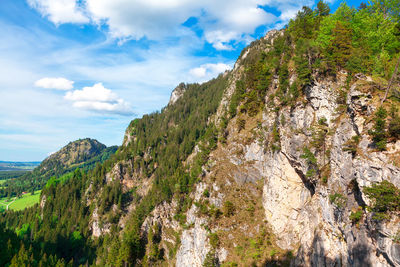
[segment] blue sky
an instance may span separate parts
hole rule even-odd
[[[120,145],[126,127],[132,119],[162,108],[167,104],[172,90],[181,82],[203,82],[232,67],[241,50],[251,41],[264,35],[269,29],[280,28],[288,22],[303,5],[314,6],[316,2],[309,0],[284,0],[280,1],[260,0],[206,0],[200,1],[184,0],[0,0],[0,160],[27,161],[40,161],[69,142],[81,138],[92,137],[107,145]],[[334,11],[341,2],[330,1],[331,7]],[[358,6],[361,1],[349,1],[349,5]]]

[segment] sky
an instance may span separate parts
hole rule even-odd
[[[15,161],[40,161],[70,142],[82,138],[94,138],[107,145],[121,145],[126,128],[131,120],[160,109],[167,104],[172,90],[181,82],[204,82],[232,68],[242,49],[252,41],[265,35],[269,30],[283,28],[304,4],[314,8],[317,1],[307,0],[104,0],[0,0],[0,160]],[[329,0],[332,11],[338,7],[340,1]],[[361,1],[353,0],[346,3],[357,7]]]

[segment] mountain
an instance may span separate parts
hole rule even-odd
[[[4,184],[4,188],[0,189],[0,195],[3,196],[19,195],[24,191],[40,190],[52,176],[59,177],[66,173],[74,171],[77,167],[86,170],[94,168],[97,163],[102,163],[117,151],[117,146],[108,147],[94,139],[87,138],[85,139],[81,139],[71,142],[45,159],[35,168],[30,172],[17,179],[9,180]]]
[[[399,83],[396,74],[400,50],[400,33],[399,18],[389,5],[385,8],[374,3],[356,10],[343,3],[333,15],[321,1],[315,10],[304,7],[284,30],[272,30],[243,50],[233,69],[208,82],[200,84],[181,84],[176,88],[167,107],[132,121],[126,130],[123,144],[116,153],[103,163],[88,171],[77,169],[68,178],[48,184],[42,191],[40,205],[22,212],[5,211],[0,218],[0,244],[5,244],[0,264],[38,263],[52,265],[58,264],[112,266],[396,266],[400,264],[399,227],[400,195],[400,144]]]
[[[105,151],[107,147],[103,144],[93,139],[87,138],[85,139],[81,139],[71,142],[62,148],[58,151],[54,153],[44,160],[42,162],[38,167],[34,169],[33,173],[36,175],[49,177],[55,175],[59,175],[66,172],[66,170],[74,168],[79,167],[79,165],[90,160],[95,157],[99,156]],[[117,150],[113,146],[114,151]]]

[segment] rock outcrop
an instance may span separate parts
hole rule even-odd
[[[183,83],[181,83],[172,91],[168,105],[168,106],[172,105],[183,95],[186,90],[186,85]]]
[[[264,261],[267,267],[269,263],[290,264],[294,266],[400,266],[399,224],[396,215],[385,221],[378,221],[367,207],[372,202],[363,191],[364,187],[386,180],[400,188],[400,168],[392,158],[400,153],[400,141],[388,145],[388,151],[381,152],[375,149],[368,131],[372,128],[371,117],[377,108],[377,97],[373,95],[374,80],[366,75],[356,74],[352,84],[348,84],[349,74],[344,71],[338,72],[335,78],[328,78],[313,72],[312,82],[304,88],[302,95],[295,103],[285,104],[275,98],[279,85],[279,77],[273,76],[265,98],[265,106],[255,117],[239,111],[231,117],[227,115],[238,82],[246,73],[246,62],[255,57],[255,53],[267,53],[273,45],[275,39],[283,35],[282,31],[271,31],[266,37],[247,48],[238,59],[233,70],[229,72],[226,87],[217,111],[208,120],[218,126],[223,124],[225,128],[220,131],[220,142],[213,148],[193,190],[187,197],[189,205],[178,217],[176,198],[171,203],[161,202],[146,218],[141,228],[141,235],[145,241],[152,229],[159,229],[161,240],[156,246],[163,249],[167,265],[186,266],[200,266],[207,264],[238,263],[241,267]],[[139,169],[133,170],[133,159],[118,162],[106,176],[108,182],[118,179],[128,189],[135,188],[140,197],[145,197],[151,185],[152,177],[145,179]],[[174,103],[185,93],[186,85],[180,84],[172,93],[168,108],[172,108]],[[189,169],[205,144],[200,142],[184,163]],[[135,138],[133,124],[125,138],[125,146]],[[359,140],[350,151],[345,149],[356,135]],[[295,70],[290,70],[288,79],[291,85],[296,79]],[[360,211],[357,221],[350,218],[355,211]],[[152,240],[147,240],[147,254],[151,245]],[[144,159],[151,153],[144,152]]]
[[[235,232],[234,228],[268,227],[275,238],[272,246],[285,251],[292,251],[294,258],[289,261],[295,266],[399,266],[400,246],[393,240],[400,228],[393,219],[388,222],[377,222],[365,207],[370,201],[361,188],[383,180],[387,180],[400,187],[400,168],[393,165],[389,160],[390,154],[400,153],[393,145],[395,151],[379,152],[372,149],[368,131],[371,127],[368,117],[374,113],[375,106],[367,86],[372,86],[373,80],[366,75],[358,75],[355,83],[351,86],[345,99],[341,99],[340,91],[346,86],[347,72],[339,72],[336,80],[314,77],[314,82],[305,89],[305,100],[293,106],[282,107],[277,114],[275,107],[266,108],[256,122],[247,122],[242,131],[236,129],[236,119],[231,120],[226,130],[228,136],[225,144],[220,144],[210,157],[213,164],[209,165],[193,197],[198,206],[192,205],[186,214],[188,229],[184,229],[180,237],[181,243],[176,256],[176,266],[201,266],[211,254],[217,264],[235,259],[239,246],[235,241],[242,235],[252,238],[253,233]],[[223,220],[210,218],[199,211],[200,203],[218,203],[221,208],[233,190],[245,190],[255,204],[258,191],[262,198],[263,219],[255,223],[239,220],[238,211],[231,218],[232,225],[225,229]],[[228,106],[236,85],[244,70],[243,62],[254,47],[246,49],[236,64],[213,122],[218,124]],[[356,155],[344,150],[345,145],[355,135],[361,136]],[[221,239],[226,237],[234,246],[224,246],[225,242],[220,242],[216,248],[211,246],[209,237],[211,233],[218,233]],[[274,31],[264,38],[264,43],[255,47],[268,51],[268,46],[280,32]],[[275,144],[278,149],[270,150],[273,127],[279,128],[279,141]],[[362,219],[356,223],[348,217],[357,209],[363,209]],[[306,147],[316,157],[313,168],[304,155]],[[212,196],[220,194],[217,202],[202,196],[206,187]],[[182,90],[175,89],[171,97],[170,104],[174,102]],[[315,147],[315,136],[325,130],[325,135]],[[214,191],[215,181],[223,181],[222,190]],[[262,187],[256,188],[261,181]],[[241,210],[246,207],[234,207]]]

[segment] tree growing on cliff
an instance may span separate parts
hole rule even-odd
[[[339,67],[345,68],[346,64],[351,56],[352,50],[352,32],[350,27],[341,21],[337,21],[332,33],[332,40],[328,50],[329,51],[334,63]]]
[[[369,133],[371,135],[377,149],[381,151],[387,150],[386,149],[387,139],[386,126],[386,122],[387,112],[382,106],[380,107],[379,107],[375,114],[374,121],[374,125],[373,130],[370,130]]]

